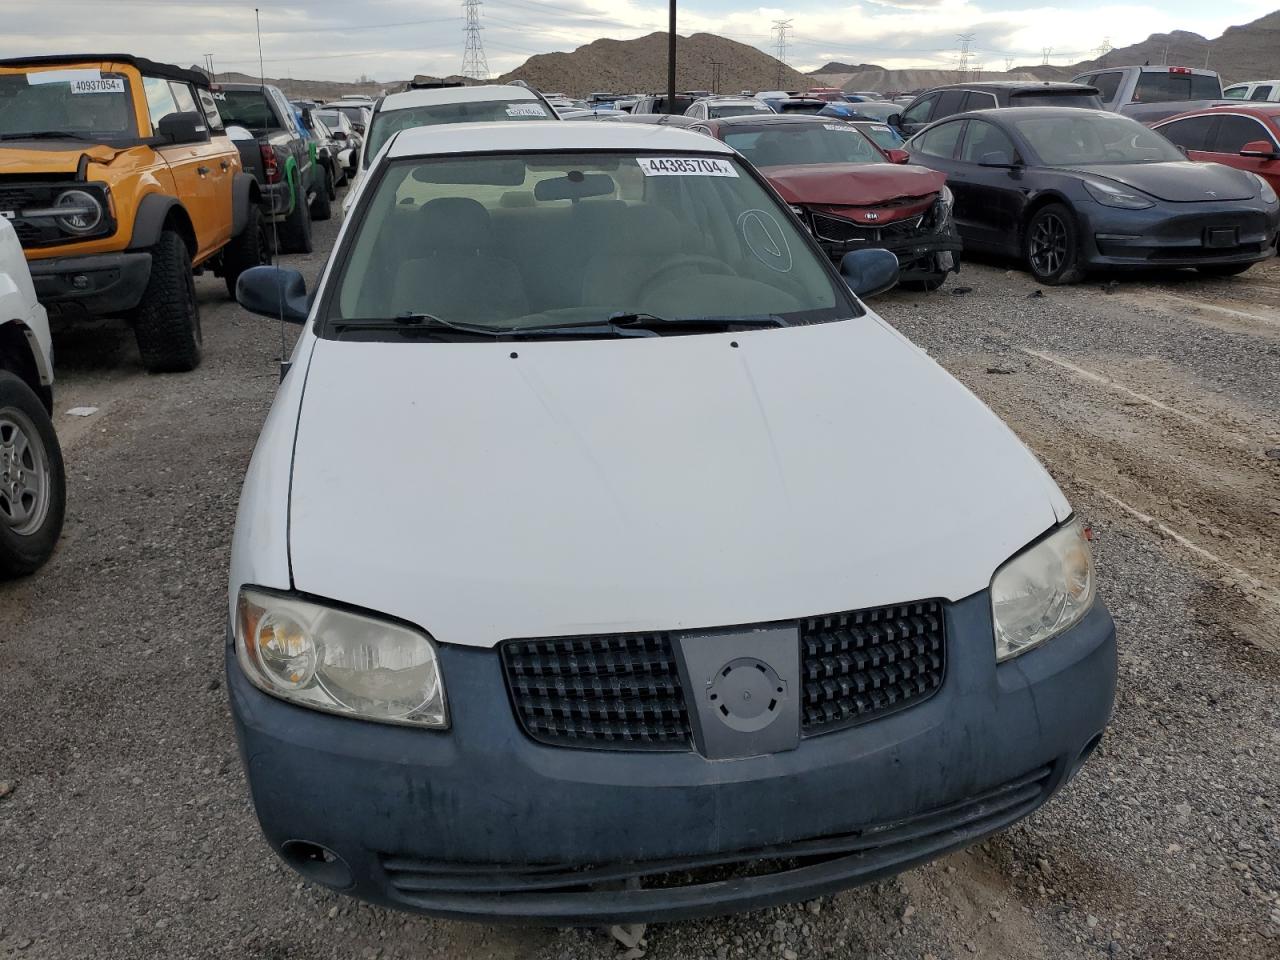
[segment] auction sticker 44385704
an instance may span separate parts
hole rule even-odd
[[[637,157],[637,163],[645,176],[712,176],[738,178],[738,174],[733,165],[725,160],[708,157]]]

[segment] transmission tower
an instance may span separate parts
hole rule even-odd
[[[1048,65],[1050,61],[1050,57],[1054,48],[1050,47],[1043,47],[1042,52],[1043,56],[1042,61],[1042,65]]]
[[[461,73],[464,77],[475,80],[486,81],[491,77],[480,34],[482,28],[479,22],[479,8],[483,0],[463,0],[463,6],[466,13],[464,31],[466,39]]]
[[[778,62],[777,79],[777,87],[781,90],[786,62],[787,40],[787,33],[791,28],[792,19],[773,21],[773,31],[775,35],[775,44],[776,58]]]
[[[721,68],[725,65],[725,61],[709,60],[712,70],[712,77],[711,90],[712,94],[718,94],[720,85],[721,75]]]
[[[975,34],[956,35],[960,45],[958,68],[959,76],[962,82],[965,78],[969,67],[970,45],[975,39]]]
[[[1006,72],[1010,72],[1014,62],[1016,58],[1011,56],[1006,56],[1004,59]]]

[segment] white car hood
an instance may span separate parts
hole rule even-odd
[[[442,642],[489,647],[506,638],[746,624],[932,598],[959,599],[986,587],[997,565],[1067,515],[1067,503],[1034,457],[992,413],[919,350],[873,315],[845,322],[721,335],[515,343],[317,342],[308,370],[295,451],[288,527],[294,588],[415,622]]]

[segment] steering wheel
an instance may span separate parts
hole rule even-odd
[[[661,286],[657,279],[680,270],[708,267],[710,270],[697,270],[699,274],[709,273],[719,275],[735,276],[734,272],[727,264],[720,260],[706,255],[688,255],[679,260],[669,262],[660,266],[647,277],[641,288]]]

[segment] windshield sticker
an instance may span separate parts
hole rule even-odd
[[[746,244],[754,256],[767,267],[779,273],[787,273],[792,270],[793,258],[783,227],[772,213],[759,209],[749,209],[738,217],[737,224]]]
[[[71,82],[71,94],[112,93],[124,93],[125,89],[124,80],[119,78],[104,78],[102,79],[93,79],[75,80]]]
[[[708,176],[737,178],[738,174],[732,163],[719,159],[700,157],[639,157],[636,162],[645,176]]]
[[[508,105],[505,112],[510,117],[547,117],[546,111],[540,104],[534,103],[515,103]]]
[[[96,69],[76,69],[74,70],[55,70],[35,72],[26,74],[28,85],[32,86],[59,83],[73,83],[77,81],[95,81],[101,79],[101,72]]]
[[[889,126],[876,124],[871,126],[870,129],[877,132],[889,132],[890,130]]]
[[[857,128],[848,124],[823,124],[825,130],[840,132],[847,132],[858,133]]]

